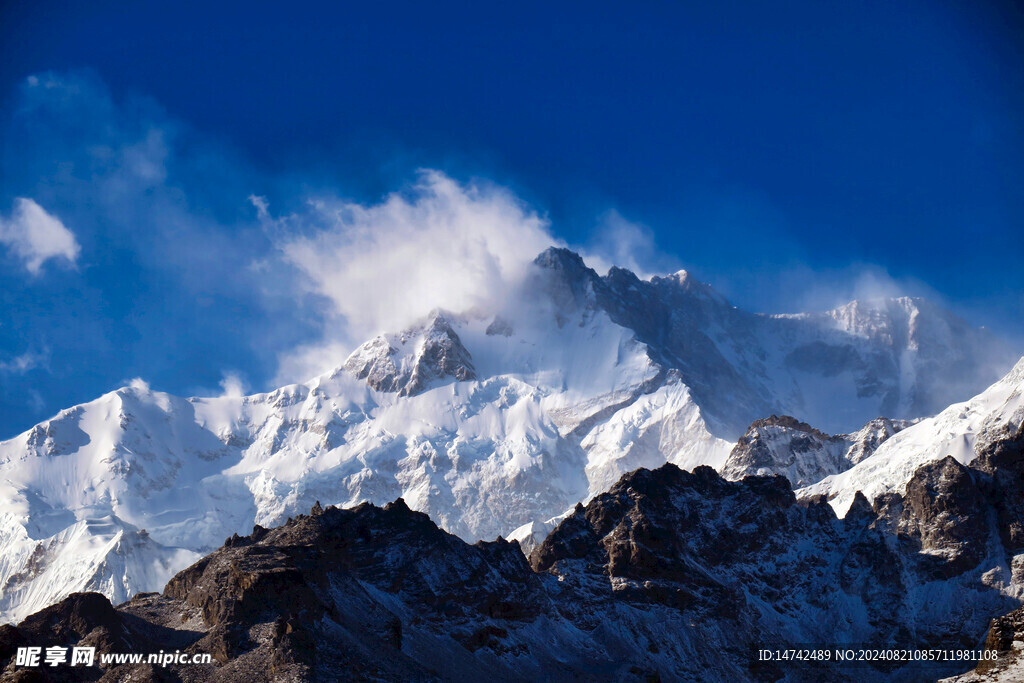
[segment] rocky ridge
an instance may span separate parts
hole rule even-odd
[[[954,662],[846,668],[828,663],[767,663],[757,661],[756,650],[811,644],[870,644],[881,647],[980,648],[992,617],[1010,612],[1024,602],[1024,541],[1019,528],[1024,497],[1024,451],[1015,433],[989,443],[969,467],[948,456],[918,468],[904,494],[890,493],[870,504],[860,495],[842,520],[823,499],[798,501],[789,483],[781,476],[750,476],[730,482],[705,466],[688,473],[671,464],[627,474],[611,489],[576,507],[526,559],[514,541],[464,543],[400,500],[381,508],[366,503],[351,509],[319,506],[275,529],[256,527],[248,537],[231,536],[221,548],[175,576],[161,594],[143,594],[114,609],[99,595],[77,595],[0,632],[0,661],[20,642],[98,643],[137,652],[153,646],[155,633],[187,651],[212,653],[215,664],[179,666],[158,672],[163,680],[335,680],[354,677],[394,680],[585,678],[589,680],[872,680],[930,680],[964,670]],[[1004,649],[1015,624],[1012,615],[992,625],[989,645]],[[156,675],[142,669],[92,670],[92,680]],[[15,680],[16,669],[7,658],[2,680]]]
[[[889,493],[902,493],[919,467],[949,455],[960,464],[970,464],[996,448],[1006,449],[1020,443],[1024,426],[1024,358],[1007,375],[970,400],[952,405],[935,416],[918,421],[888,438],[875,449],[874,453],[844,471],[830,475],[813,484],[800,488],[797,493],[802,498],[825,496],[841,515],[846,512],[858,492],[872,502]]]
[[[468,351],[442,311],[431,312],[426,326],[410,328],[396,335],[380,335],[362,345],[346,360],[343,367],[359,379],[365,380],[372,389],[384,392],[395,392],[400,396],[413,396],[421,393],[434,383],[448,379],[456,381],[468,381],[478,379]]]
[[[873,419],[856,432],[840,435],[828,435],[791,416],[773,416],[754,422],[733,448],[720,472],[728,479],[740,479],[746,476],[777,474],[785,477],[797,488],[813,484],[827,477],[847,470],[871,455],[886,439],[914,423],[908,420]]]

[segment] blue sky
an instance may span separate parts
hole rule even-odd
[[[454,306],[500,286],[509,264],[479,272],[471,263],[560,241],[581,249],[596,263],[616,262],[650,273],[685,267],[745,308],[769,312],[824,308],[858,296],[907,292],[935,298],[971,321],[1019,341],[1024,332],[1024,48],[1021,16],[1011,3],[895,2],[845,3],[549,3],[486,7],[492,3],[1,3],[0,17],[0,438],[15,434],[58,410],[139,377],[180,395],[268,389],[277,381],[298,380],[318,363],[333,365],[360,336],[418,311],[417,291]],[[420,258],[468,275],[444,283]]]

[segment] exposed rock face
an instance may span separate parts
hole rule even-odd
[[[1024,679],[1024,635],[1024,607],[993,620],[983,646],[985,652],[989,655],[995,655],[994,659],[984,658],[973,671],[959,676],[943,679],[942,683],[1018,683]]]
[[[769,679],[782,675],[782,670],[758,671],[750,656],[758,647],[778,647],[777,643],[852,642],[910,642],[923,637],[898,614],[906,589],[899,561],[869,512],[840,522],[823,502],[799,506],[788,484],[782,477],[752,477],[728,483],[707,467],[688,473],[668,465],[656,471],[637,471],[564,521],[531,556],[533,566],[584,592],[602,584],[617,598],[635,604],[652,604],[682,611],[693,624],[713,625],[730,636],[727,642],[714,641],[712,635],[701,631],[699,637],[708,639],[705,660],[712,669],[716,651],[723,658],[749,662],[747,676],[765,674]],[[823,671],[812,666],[795,675],[826,677]],[[841,670],[831,675],[843,679]]]
[[[978,459],[971,465],[988,476],[986,494],[996,511],[1002,544],[1008,549],[1014,551],[1024,550],[1024,471],[1024,422],[1015,432],[1009,434],[1005,440],[992,442],[984,446]]]
[[[727,479],[740,479],[749,475],[764,475],[777,474],[785,477],[795,486],[804,486],[845,469],[844,453],[849,447],[848,441],[839,436],[830,436],[792,417],[772,415],[768,418],[754,422],[733,449],[721,472]]]
[[[897,528],[901,535],[919,540],[924,560],[948,577],[978,565],[988,552],[987,544],[990,527],[988,516],[991,505],[977,481],[978,474],[948,456],[940,461],[922,466],[908,484]]]
[[[1024,537],[1021,526],[1024,521],[1024,428],[1018,420],[1011,420],[1009,424],[979,439],[979,457],[971,464],[970,473],[977,481],[983,499],[994,512],[995,528],[999,543],[1010,560],[1011,582],[1019,594],[1024,572],[1024,557],[1018,553],[1024,548]],[[994,661],[987,659],[981,661],[973,671],[946,680],[950,683],[1010,682],[1024,680],[1024,608],[1020,608],[992,620],[983,646],[985,651],[997,657]],[[963,520],[962,510],[965,506],[954,503],[951,518],[955,520]],[[963,475],[950,473],[946,480],[962,479]],[[949,463],[943,460],[943,469],[950,470]],[[978,532],[975,526],[973,537],[977,537]]]
[[[726,478],[737,480],[749,475],[780,475],[786,477],[794,487],[808,486],[828,476],[843,472],[869,456],[889,437],[910,425],[912,421],[875,418],[855,433],[840,435],[828,435],[791,416],[774,416],[755,421],[734,447],[721,471]]]
[[[146,663],[139,665],[115,665],[104,668],[99,667],[99,653],[147,653],[170,652],[190,648],[202,634],[179,622],[168,628],[123,608],[115,609],[107,598],[97,593],[75,593],[58,603],[27,618],[16,627],[9,625],[0,627],[0,664],[7,667],[0,672],[0,680],[9,681],[178,681],[182,678]],[[17,648],[27,646],[46,647],[95,647],[95,666],[70,666],[66,663],[53,667],[45,665],[31,668],[14,666]],[[137,607],[151,604],[157,596],[140,594],[131,603]],[[186,676],[186,680],[203,680]]]
[[[1015,547],[1006,544],[1010,505],[1021,499],[1021,449],[1001,441],[976,469],[947,458],[918,469],[903,495],[888,494],[871,506],[859,495],[843,520],[822,500],[798,502],[787,480],[774,476],[728,481],[706,466],[687,472],[670,464],[625,475],[611,490],[574,509],[526,559],[516,542],[466,544],[399,500],[380,509],[367,503],[349,510],[320,506],[276,529],[255,528],[249,537],[232,536],[220,549],[174,577],[161,595],[143,594],[115,609],[100,595],[79,595],[0,631],[1,680],[16,680],[10,658],[19,643],[101,643],[98,647],[136,651],[173,647],[214,655],[213,665],[183,665],[156,672],[173,680],[231,681],[372,679],[381,680],[521,680],[581,678],[591,680],[853,680],[930,679],[964,670],[957,662],[891,664],[849,670],[828,662],[758,662],[756,651],[805,645],[873,644],[879,647],[975,648],[981,643],[991,618],[1019,606],[1023,589]],[[1011,616],[993,626],[990,645],[1005,650],[1016,623]],[[106,671],[107,681],[154,674],[140,669]]]
[[[0,633],[0,666],[7,666],[2,680],[13,680],[12,647],[6,643],[81,644],[101,631],[124,635],[121,640],[101,643],[99,651],[150,652],[178,648],[189,653],[211,653],[214,665],[186,665],[160,672],[169,680],[220,681],[340,680],[430,680],[485,676],[508,633],[494,625],[533,622],[547,607],[540,577],[533,573],[517,545],[502,541],[470,545],[438,529],[425,514],[412,512],[401,500],[382,509],[366,504],[352,510],[318,509],[271,531],[257,527],[249,537],[231,537],[223,547],[173,578],[162,595],[142,594],[115,610],[101,594],[78,594]],[[124,680],[143,671],[107,671],[107,680]],[[82,602],[95,603],[89,617],[79,617]],[[54,681],[71,669],[52,672]],[[488,656],[473,656],[484,647]],[[95,667],[93,680],[104,672]],[[512,673],[498,668],[507,680]]]
[[[422,326],[413,327],[395,335],[381,335],[363,344],[345,362],[344,367],[377,391],[396,392],[401,396],[414,396],[428,389],[434,382],[448,378],[462,382],[478,378],[470,355],[443,312],[434,311]]]

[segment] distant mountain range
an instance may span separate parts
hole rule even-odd
[[[0,616],[14,621],[81,590],[94,590],[120,602],[139,591],[160,590],[169,578],[235,534],[282,524],[321,501],[323,505],[383,504],[398,499],[467,542],[510,536],[539,551],[557,522],[638,468],[709,466],[731,478],[776,472],[792,479],[802,500],[822,493],[844,514],[859,486],[870,501],[905,487],[919,467],[952,452],[959,464],[969,463],[977,449],[1020,422],[1011,394],[1020,395],[1020,368],[967,405],[947,407],[976,395],[1008,371],[1018,356],[1001,340],[918,298],[857,301],[825,313],[762,315],[740,310],[685,272],[644,280],[621,268],[600,276],[569,250],[549,249],[536,258],[530,277],[500,310],[436,311],[408,329],[368,339],[333,371],[307,382],[248,397],[181,398],[152,390],[141,381],[62,412],[0,446]]]

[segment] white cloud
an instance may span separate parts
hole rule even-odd
[[[23,375],[32,370],[38,368],[45,368],[48,362],[49,356],[48,351],[36,352],[29,350],[22,354],[13,358],[8,361],[0,361],[0,372],[17,375]]]
[[[241,397],[246,395],[248,388],[246,383],[238,373],[228,372],[230,373],[224,373],[223,378],[219,384],[222,390],[222,396],[227,397]]]
[[[538,254],[556,241],[550,233],[548,221],[529,209],[507,190],[483,183],[460,184],[439,171],[422,171],[415,185],[406,193],[391,193],[378,204],[366,205],[337,200],[316,200],[307,213],[271,220],[264,200],[250,198],[273,232],[292,235],[278,243],[285,259],[305,275],[309,290],[329,299],[335,319],[325,329],[325,345],[306,346],[281,359],[281,381],[300,381],[339,364],[339,343],[348,342],[348,348],[379,332],[401,329],[436,308],[459,311],[500,306]],[[293,236],[304,229],[305,236]]]
[[[249,202],[257,209],[257,215],[260,220],[269,220],[269,203],[265,197],[253,194],[248,197]]]
[[[26,269],[34,275],[39,273],[43,263],[52,258],[63,258],[74,265],[81,249],[72,232],[66,228],[60,220],[49,213],[30,198],[16,198],[14,209],[9,219],[0,218],[0,242],[22,261]]]
[[[153,187],[162,185],[166,180],[167,173],[166,164],[169,153],[165,140],[165,132],[158,128],[152,127],[147,130],[144,138],[132,144],[128,144],[120,151],[119,169],[124,176],[133,180],[138,187]]]
[[[33,413],[38,414],[42,413],[45,409],[46,403],[39,391],[31,388],[28,391],[28,400],[25,404],[31,409]]]
[[[659,250],[656,244],[654,232],[648,226],[628,220],[614,209],[610,209],[600,217],[597,230],[582,252],[585,261],[598,272],[604,274],[613,266],[629,269],[642,279],[648,279],[654,275],[664,275],[679,270],[681,266],[678,259]]]
[[[341,364],[353,350],[353,344],[348,342],[339,342],[323,341],[318,343],[300,346],[280,355],[276,375],[271,384],[276,387],[305,381],[320,375]]]
[[[741,282],[737,287],[747,291],[758,292],[767,304],[764,312],[776,312],[825,311],[856,300],[865,301],[904,296],[919,296],[941,305],[946,305],[942,295],[922,281],[908,277],[895,277],[878,265],[863,263],[854,263],[840,268],[826,268],[816,269],[806,265],[794,265],[770,274],[754,273],[749,280]]]
[[[149,383],[140,377],[135,377],[128,382],[127,386],[139,392],[143,393],[147,393],[150,391],[150,387]]]

